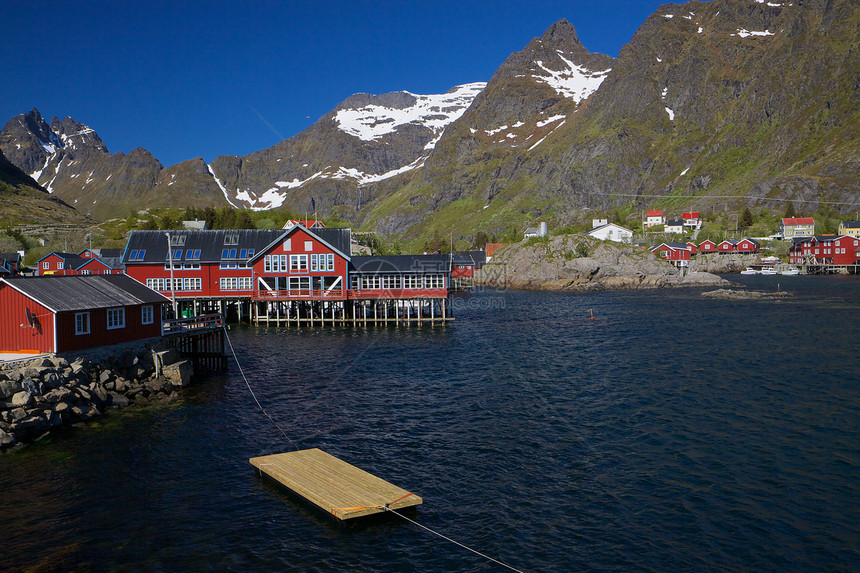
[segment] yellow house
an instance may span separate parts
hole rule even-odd
[[[844,221],[840,223],[838,231],[838,236],[846,235],[857,238],[860,238],[860,221]]]

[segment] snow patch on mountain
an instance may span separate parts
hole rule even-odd
[[[222,192],[224,196],[226,201],[233,207],[238,208],[238,205],[234,203],[229,194],[225,186],[222,181],[218,179],[213,170],[211,164],[206,164],[209,172]],[[238,199],[238,193],[237,196]]]
[[[409,94],[416,99],[414,105],[401,109],[377,105],[369,105],[356,109],[341,109],[335,115],[334,120],[340,130],[364,141],[373,141],[397,130],[401,125],[416,124],[429,128],[437,135],[449,124],[462,116],[474,99],[486,86],[486,82],[476,82],[455,87],[446,94],[428,95]]]
[[[565,56],[562,51],[557,50],[558,57],[567,66],[560,70],[554,70],[546,66],[544,62],[539,60],[534,63],[546,74],[535,73],[531,76],[540,83],[544,83],[555,89],[557,93],[578,103],[588,98],[593,92],[597,90],[611,69],[592,71],[576,64]]]
[[[742,38],[745,38],[753,36],[762,37],[769,36],[773,36],[776,34],[768,30],[760,31],[750,31],[740,28],[742,29],[738,29],[736,34],[730,34],[730,36],[738,36]]]

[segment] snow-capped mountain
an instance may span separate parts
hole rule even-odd
[[[860,85],[856,51],[860,7],[855,0],[812,0],[802,3],[755,0],[716,0],[663,5],[645,21],[617,58],[588,52],[570,23],[562,19],[505,60],[487,84],[467,84],[433,96],[404,92],[352,95],[308,129],[272,147],[244,156],[220,156],[207,165],[200,157],[164,169],[145,149],[111,155],[93,130],[68,118],[48,125],[35,110],[12,119],[0,134],[0,148],[9,160],[66,201],[101,216],[113,216],[129,207],[172,205],[231,205],[263,210],[284,206],[300,212],[310,209],[311,197],[321,215],[335,214],[380,231],[405,236],[448,232],[454,220],[460,232],[503,233],[531,218],[567,226],[591,212],[635,211],[678,201],[704,211],[732,202],[773,209],[775,200],[796,199],[796,209],[812,213],[823,200],[845,213],[860,208],[860,155],[857,118]]]
[[[354,94],[305,131],[270,148],[244,157],[227,156],[216,158],[209,167],[227,201],[232,205],[261,209],[275,208],[292,201],[307,201],[311,193],[326,197],[328,206],[352,203],[344,196],[353,194],[358,204],[358,188],[385,180],[419,168],[447,127],[461,116],[484,87],[485,83],[473,83],[455,87],[445,94],[419,95],[403,91],[378,95]]]

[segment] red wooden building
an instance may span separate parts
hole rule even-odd
[[[677,267],[687,267],[691,258],[691,248],[685,243],[664,243],[652,248],[650,251],[668,261]]]
[[[204,230],[136,231],[131,234],[123,259],[128,274],[155,290],[177,300],[178,313],[187,316],[213,311],[235,313],[239,319],[249,315],[252,321],[278,324],[320,321],[345,322],[353,320],[357,314],[366,315],[367,307],[390,306],[395,318],[407,304],[444,320],[450,319],[450,305],[446,304],[451,280],[451,262],[448,256],[424,256],[352,257],[350,253],[350,229],[308,228],[298,223],[281,230]]]
[[[36,265],[36,274],[41,275],[56,275],[60,276],[102,274],[123,274],[123,269],[120,258],[101,258],[94,255],[92,251],[86,250],[79,254],[56,252],[50,253],[38,261]]]
[[[736,251],[736,241],[724,240],[717,245],[717,251],[720,253],[731,253]]]
[[[126,275],[9,277],[0,279],[0,352],[59,353],[162,336],[162,305],[170,301]]]
[[[689,240],[686,244],[690,249],[691,254],[697,254],[698,252],[698,247],[694,242],[690,241]]]
[[[708,239],[703,241],[699,245],[699,252],[704,253],[710,253],[717,252],[717,244],[713,241]]]
[[[760,244],[756,240],[748,238],[744,238],[735,243],[735,250],[740,253],[758,253],[760,250]]]
[[[796,238],[789,251],[789,259],[792,264],[799,264],[821,266],[843,266],[860,264],[860,239],[846,235],[841,236],[823,236]]]

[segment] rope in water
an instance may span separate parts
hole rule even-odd
[[[236,364],[248,389],[259,408],[263,413],[281,433],[284,437],[293,447],[296,451],[300,450],[297,446],[289,437],[286,433],[272,417],[263,407],[251,387],[249,382],[239,361],[225,326],[224,329],[225,338],[227,341]]]
[[[385,511],[392,513],[405,520],[443,539],[461,547],[485,559],[500,565],[506,568],[519,573],[523,573],[524,572],[512,566],[484,554],[444,535],[405,516],[386,506],[383,507]]]
[[[390,508],[388,504],[377,507],[393,514],[445,540],[471,552],[481,557],[518,573],[523,573],[522,571],[511,566],[501,561],[486,555],[411,519]],[[239,362],[225,326],[224,333],[235,362],[242,376],[246,386],[260,409],[297,451],[299,450],[295,443],[288,437],[286,433],[277,423],[265,410],[255,394]],[[363,509],[368,509],[365,507],[359,508],[332,508],[331,513],[337,518],[336,511],[340,510]],[[406,497],[414,494],[408,493],[392,503],[395,503]]]

